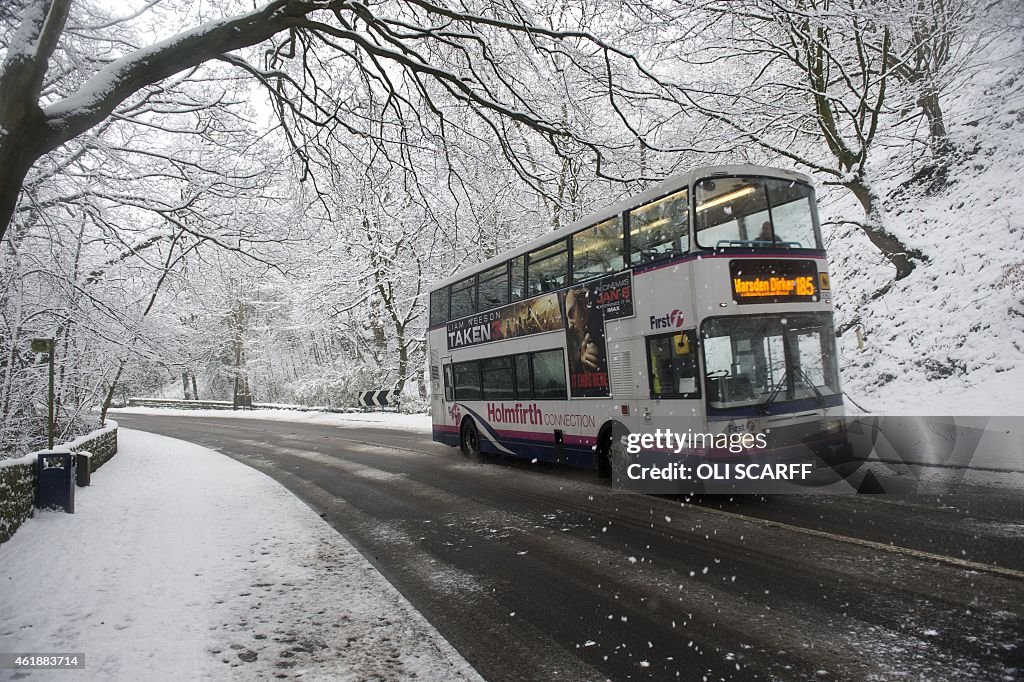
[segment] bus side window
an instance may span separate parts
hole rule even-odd
[[[483,384],[483,400],[514,400],[514,391],[512,361],[512,356],[504,356],[481,360],[481,365]]]
[[[448,321],[449,313],[449,298],[448,287],[430,292],[430,309],[429,322],[431,326],[436,325],[443,324]]]
[[[568,258],[567,241],[563,239],[544,247],[534,250],[528,255],[527,280],[528,296],[556,290],[564,286],[568,278]]]
[[[668,398],[700,398],[700,391],[698,377],[697,348],[695,329],[647,338],[647,349],[651,398],[655,399]]]
[[[525,354],[514,355],[514,365],[516,389],[516,400],[533,400],[533,389],[529,361],[529,356]]]
[[[477,295],[476,276],[471,276],[463,280],[455,283],[451,285],[451,319],[457,319],[477,312]]]
[[[455,398],[461,401],[468,400],[479,400],[481,396],[481,386],[480,367],[478,361],[467,361],[469,362],[455,363],[454,367],[455,387]]]
[[[508,304],[509,286],[508,263],[506,262],[478,274],[479,310],[482,311]]]
[[[536,399],[566,399],[567,395],[564,357],[562,349],[555,349],[551,350],[532,353],[532,381]]]
[[[510,301],[518,301],[525,297],[526,293],[525,270],[525,256],[520,256],[510,261],[511,268],[510,289],[511,294]]]
[[[572,236],[573,252],[573,282],[577,283],[620,270],[624,266],[622,216],[615,217],[576,233]]]
[[[684,189],[680,191],[629,212],[630,263],[637,264],[681,254],[689,249],[688,231],[689,227],[689,213],[688,190]]]

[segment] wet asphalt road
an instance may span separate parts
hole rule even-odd
[[[1008,679],[1024,679],[1024,497],[1004,492],[971,495],[724,498],[683,499],[617,494],[593,474],[554,466],[465,461],[456,450],[431,442],[428,433],[241,419],[115,414],[121,425],[177,437],[214,448],[276,478],[348,538],[419,609],[488,680]]]

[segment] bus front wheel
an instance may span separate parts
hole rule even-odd
[[[605,425],[602,429],[598,441],[599,445],[598,452],[598,473],[601,478],[612,478],[624,475],[626,466],[630,463],[630,456],[622,440],[629,433],[627,428],[618,422],[612,422]]]
[[[466,419],[462,425],[460,435],[460,449],[465,457],[473,461],[479,461],[481,457],[479,434],[476,425],[472,419]]]
[[[629,453],[626,447],[619,438],[614,438],[610,444],[608,451],[609,469],[613,479],[613,483],[621,487],[624,481],[628,480],[627,474],[628,466],[632,463],[635,457]]]

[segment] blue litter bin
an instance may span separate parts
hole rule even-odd
[[[70,453],[43,453],[38,455],[37,464],[37,507],[43,509],[61,509],[68,513],[74,513],[75,479],[74,454]]]

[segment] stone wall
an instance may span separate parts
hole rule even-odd
[[[35,452],[14,460],[0,460],[0,543],[4,543],[11,538],[20,525],[34,514],[36,493],[36,461],[39,453]],[[107,426],[65,444],[55,447],[52,452],[91,452],[90,469],[94,472],[111,459],[117,452],[117,423],[108,419]]]
[[[25,462],[11,465],[0,467],[0,543],[7,542],[24,520],[33,516],[36,488],[36,466]]]

